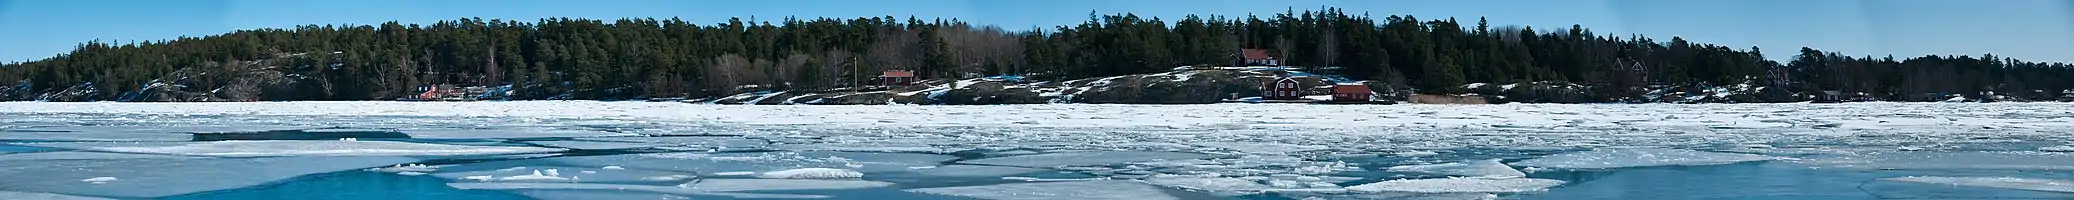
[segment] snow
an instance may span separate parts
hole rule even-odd
[[[853,170],[843,169],[821,168],[802,168],[798,169],[794,169],[766,172],[758,175],[758,178],[774,179],[837,179],[860,178],[865,174]]]
[[[721,172],[713,173],[713,175],[720,176],[742,176],[755,175],[759,173],[754,172],[742,171],[738,171],[736,172]]]
[[[177,158],[195,158],[193,157],[164,155],[144,154],[115,153],[97,152],[66,151],[59,151],[55,152],[42,152],[30,153],[8,154],[0,155],[0,161],[12,162],[17,161],[63,160],[90,160],[113,159],[154,159]]]
[[[1363,192],[1401,192],[1424,193],[1512,193],[1542,191],[1548,188],[1563,184],[1565,181],[1548,179],[1518,178],[1470,177],[1466,178],[1411,179],[1399,180],[1391,180],[1347,187],[1348,190]]]
[[[972,164],[1009,166],[1032,167],[1085,166],[1096,165],[1106,165],[1171,160],[1184,160],[1213,158],[1219,156],[1195,153],[1169,152],[1134,151],[1094,151],[1090,152],[1071,152],[1001,157],[961,161],[961,163]]]
[[[1597,169],[1660,166],[1686,166],[1711,165],[1770,160],[1777,158],[1767,156],[1746,154],[1708,152],[1691,150],[1647,148],[1642,149],[1605,148],[1581,152],[1565,153],[1511,163],[1516,166],[1551,168],[1584,169]]]
[[[506,168],[514,170],[488,169],[484,166],[460,165],[453,167],[442,167],[441,173],[431,174],[435,177],[453,180],[460,182],[467,180],[478,182],[556,182],[623,183],[679,183],[683,180],[695,177],[692,173],[682,172],[643,170],[635,169],[596,171],[589,173],[582,173],[582,171],[593,168],[562,166],[533,166]]]
[[[438,167],[419,164],[399,164],[386,167],[368,169],[368,171],[395,173],[406,173],[404,172],[418,173],[433,172],[438,170]]]
[[[419,161],[411,158],[390,157],[269,157],[265,158],[168,158],[146,159],[68,160],[43,160],[31,162],[0,162],[0,177],[8,177],[8,181],[0,181],[0,190],[124,198],[154,198],[200,192],[250,187],[304,175],[366,168]],[[104,179],[101,177],[117,177],[104,182],[82,181]]]
[[[533,170],[531,174],[525,175],[509,176],[495,179],[498,181],[567,181],[572,179],[565,177],[561,177],[555,169],[549,169],[545,174],[540,170]]]
[[[730,137],[600,137],[598,138],[576,138],[576,140],[587,141],[618,142],[662,144],[675,147],[703,148],[726,149],[753,149],[769,145],[764,140]]]
[[[1970,170],[1993,169],[2018,170],[2074,170],[2074,154],[2030,151],[1990,152],[1945,152],[1923,151],[1896,151],[1888,152],[1874,151],[1872,152],[1847,152],[1843,154],[1802,159],[1797,161],[1806,164],[1867,169],[1921,169],[1930,170],[1951,169]]]
[[[1499,159],[1488,159],[1486,160],[1480,160],[1449,163],[1421,165],[1394,166],[1386,169],[1392,172],[1405,172],[1429,174],[1457,176],[1486,177],[1524,177],[1525,173],[1511,168],[1511,167],[1501,163]]]
[[[1094,181],[1019,183],[992,185],[930,188],[909,189],[904,191],[919,193],[993,200],[1043,200],[1066,199],[1097,200],[1177,200],[1181,198],[1170,195],[1156,187],[1135,182],[1115,180],[1098,180]]]
[[[558,152],[562,149],[530,147],[502,147],[432,144],[386,141],[327,141],[271,140],[264,141],[169,142],[163,143],[112,143],[90,142],[68,143],[32,143],[27,145],[47,147],[130,153],[166,154],[200,156],[251,157],[270,156],[438,156],[539,153]]]
[[[59,194],[39,193],[4,191],[0,191],[0,199],[15,200],[112,200],[106,198],[90,197],[66,195]]]
[[[113,177],[96,177],[94,178],[83,179],[79,181],[85,182],[89,182],[95,184],[102,184],[106,182],[116,181],[120,179]]]
[[[1879,180],[1888,181],[1921,183],[1934,184],[1943,184],[1959,186],[1986,187],[2054,192],[2074,193],[2074,180],[2065,180],[2007,177],[1951,177],[1929,176],[1912,176],[1906,177],[1883,178]]]

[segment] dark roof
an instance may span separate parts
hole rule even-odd
[[[1268,51],[1265,49],[1242,49],[1242,54],[1244,58],[1249,60],[1268,59],[1272,59],[1272,57],[1268,55]]]
[[[884,71],[880,77],[915,77],[914,71],[904,70],[888,70]]]

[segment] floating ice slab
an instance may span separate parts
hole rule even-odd
[[[1122,164],[1128,163],[1173,160],[1184,160],[1214,158],[1219,156],[1196,153],[1141,151],[1093,151],[1091,152],[1070,152],[1014,156],[990,158],[962,161],[960,163],[972,164],[1035,167],[1084,166]]]
[[[1264,190],[1272,189],[1273,187],[1251,180],[1227,177],[1203,177],[1181,176],[1161,175],[1143,179],[1146,183],[1163,186],[1204,191],[1212,191],[1219,195],[1233,196],[1245,194],[1257,193]]]
[[[10,191],[0,191],[0,199],[15,200],[112,200],[112,199],[93,197],[76,196],[68,195],[44,193],[14,192]]]
[[[1388,168],[1387,171],[1396,172],[1406,172],[1428,174],[1458,176],[1518,177],[1524,177],[1525,173],[1521,172],[1501,163],[1499,159],[1489,159],[1485,160],[1480,160],[1438,164],[1397,166]]]
[[[201,156],[253,157],[260,156],[437,156],[460,155],[514,154],[558,152],[562,149],[530,147],[508,147],[470,146],[383,141],[319,141],[283,140],[281,141],[231,141],[197,142],[131,143],[82,142],[78,143],[32,143],[27,145],[61,148],[133,153],[167,154]]]
[[[1111,180],[1097,180],[1093,181],[1020,183],[976,186],[947,187],[910,189],[904,191],[928,194],[996,200],[1043,200],[1066,199],[1097,200],[1176,200],[1180,198],[1168,194],[1157,187],[1131,181]]]
[[[830,196],[820,195],[770,194],[724,192],[681,187],[642,185],[604,184],[576,183],[450,183],[447,185],[458,189],[481,190],[597,190],[650,192],[654,193],[680,195],[699,195],[726,196],[738,198],[826,198]]]
[[[893,183],[876,181],[856,180],[804,179],[702,179],[689,183],[679,185],[679,187],[702,191],[730,192],[739,191],[763,191],[786,190],[814,190],[837,189],[850,189],[884,187],[893,185]]]
[[[1401,192],[1424,193],[1512,193],[1542,191],[1548,188],[1563,184],[1565,181],[1548,179],[1520,178],[1469,177],[1464,178],[1411,179],[1401,180],[1392,180],[1346,187],[1349,191],[1370,192]]]
[[[552,129],[432,129],[398,130],[412,138],[427,139],[492,139],[515,138],[546,138],[569,137],[605,137],[628,136],[641,136],[640,134],[624,133],[618,133],[599,131]]]
[[[644,143],[608,142],[574,141],[556,140],[554,141],[528,141],[527,143],[559,148],[586,150],[602,150],[625,149],[631,149],[646,148],[662,146],[669,146],[666,144]]]
[[[1999,188],[2040,191],[2074,193],[2074,181],[2066,180],[2043,179],[2008,177],[1950,177],[1928,176],[1913,176],[1907,177],[1884,178],[1879,180],[1888,181],[1956,185],[1965,186]]]
[[[1746,154],[1708,152],[1678,149],[1630,149],[1609,148],[1580,152],[1565,153],[1511,163],[1515,166],[1550,168],[1583,169],[1596,169],[1657,166],[1690,166],[1727,164],[1745,162],[1771,160],[1776,158],[1767,156]]]
[[[946,165],[942,166],[934,166],[926,168],[912,169],[909,171],[925,176],[950,177],[997,177],[1048,171],[1043,169],[1016,167],[969,165]]]
[[[2043,147],[2039,149],[2040,151],[2051,152],[2074,152],[2074,145],[2067,145],[2063,146],[2057,146]]]
[[[61,132],[42,132],[38,131],[24,132],[20,132],[0,131],[0,140],[56,141],[188,141],[192,139],[191,135],[178,133],[134,132],[112,131]]]
[[[0,177],[8,177],[8,181],[0,181],[0,190],[36,192],[125,198],[153,198],[199,192],[249,187],[304,175],[413,162],[417,159],[398,157],[269,157],[265,158],[190,158],[154,159],[62,160],[47,160],[12,162],[0,162]],[[96,183],[80,181],[100,177],[115,177],[119,180]]]
[[[644,143],[667,144],[672,146],[676,146],[698,148],[708,148],[725,150],[734,149],[756,149],[769,145],[766,140],[736,137],[686,136],[688,137],[609,137],[587,138],[576,138],[576,140],[591,141]]]
[[[843,169],[821,168],[803,168],[799,169],[794,169],[766,172],[758,175],[758,178],[774,179],[839,179],[860,178],[865,174],[853,170]]]
[[[48,152],[26,153],[0,155],[0,161],[25,161],[48,160],[84,160],[107,159],[143,159],[166,158],[194,158],[192,157],[163,155],[145,154],[116,153],[94,152],[65,151],[60,151],[56,152]]]
[[[1810,158],[1798,161],[1805,164],[1826,165],[1866,169],[2004,169],[2027,170],[2074,170],[2074,154],[2064,153],[2026,151],[1996,152],[1941,152],[1903,151],[1901,152],[1866,152]]]
[[[473,166],[463,165],[459,167],[449,167],[455,169],[442,169],[442,173],[433,174],[433,176],[462,182],[566,182],[595,183],[627,183],[650,184],[664,183],[675,184],[696,176],[690,173],[633,169],[609,170],[599,170],[594,167],[538,166],[509,167],[498,169],[487,169],[483,166]],[[510,177],[529,176],[536,170],[542,171],[543,176],[547,170],[555,171],[557,176],[569,180],[552,180],[506,179]],[[581,173],[587,170],[594,173]],[[478,177],[473,179],[468,177]]]

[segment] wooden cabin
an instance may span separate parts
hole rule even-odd
[[[1333,101],[1340,102],[1365,102],[1370,101],[1374,93],[1367,85],[1355,84],[1341,84],[1337,85],[1334,85],[1332,89]]]
[[[904,86],[911,85],[918,81],[915,73],[910,70],[887,70],[882,72],[882,75],[878,76],[882,81],[882,85],[889,86]]]

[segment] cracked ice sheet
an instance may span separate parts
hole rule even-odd
[[[1998,169],[2023,170],[2074,170],[2074,153],[2020,151],[1998,152],[1943,152],[1909,151],[1890,152],[1874,151],[1870,152],[1851,152],[1803,159],[1796,162],[1807,164],[1836,166],[1866,169]]]
[[[1499,162],[1499,159],[1489,159],[1485,160],[1479,160],[1437,164],[1419,165],[1394,166],[1386,169],[1392,172],[1408,172],[1439,175],[1464,176],[1483,176],[1506,177],[1525,177],[1524,173]]]
[[[1709,152],[1678,149],[1639,149],[1603,148],[1589,151],[1564,153],[1510,163],[1515,166],[1573,169],[1598,169],[1661,166],[1687,166],[1729,164],[1743,162],[1771,160],[1776,158],[1768,156],[1745,154]]]
[[[743,193],[738,191],[752,191],[768,189],[794,189],[798,188],[815,189],[848,189],[878,187],[888,186],[892,184],[883,182],[856,180],[847,180],[853,183],[833,183],[826,180],[818,180],[822,182],[762,183],[768,185],[794,184],[790,186],[781,186],[769,188],[735,187],[722,189],[739,189],[730,191],[724,191],[675,186],[632,185],[612,184],[577,183],[448,183],[447,185],[458,189],[477,190],[558,190],[581,191],[634,191],[676,195],[728,196],[738,198],[826,198],[830,196],[820,195],[777,194]],[[805,184],[825,183],[821,185],[807,185]]]
[[[5,191],[0,191],[0,199],[17,200],[112,200],[112,199],[93,197],[75,196],[69,195],[42,193],[19,192]]]
[[[0,162],[0,177],[9,177],[8,181],[0,181],[0,190],[38,192],[79,195],[129,198],[152,198],[210,191],[250,187],[304,175],[391,165],[419,161],[413,158],[393,157],[269,157],[265,158],[191,158],[147,159],[69,160],[42,160],[30,162]],[[81,182],[81,180],[98,177],[116,177],[116,180],[98,183]]]
[[[1024,155],[979,159],[962,161],[959,163],[973,164],[1030,167],[1090,166],[1122,164],[1138,162],[1143,162],[1215,158],[1220,156],[1196,153],[1136,151],[1090,151],[1088,152],[1066,152],[1030,155]]]
[[[266,156],[441,156],[464,155],[513,154],[558,152],[562,149],[530,147],[509,147],[471,146],[382,141],[340,141],[318,140],[275,140],[273,141],[225,141],[203,142],[81,142],[59,143],[28,143],[20,145],[131,153],[167,154],[201,156],[253,157]]]
[[[905,191],[918,193],[995,200],[1044,200],[1067,199],[1102,200],[1177,200],[1181,198],[1169,194],[1157,187],[1131,181],[1111,180],[1098,180],[1094,181],[1021,183],[989,185],[909,189]]]
[[[617,133],[601,131],[525,128],[516,128],[514,129],[407,129],[398,131],[417,139],[495,139],[518,138],[544,138],[567,137],[605,137],[638,136],[643,135],[628,133]]]
[[[1963,186],[2015,189],[2041,191],[2053,192],[2074,193],[2074,181],[2064,180],[2008,177],[1950,177],[1928,176],[1912,176],[1906,177],[1883,178],[1879,180],[1885,181],[1908,182],[1934,184],[1943,184]]]

